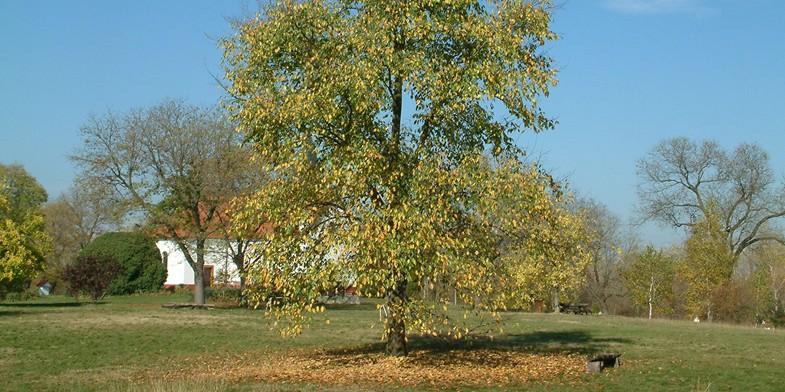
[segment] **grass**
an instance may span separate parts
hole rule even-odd
[[[507,390],[525,387],[534,390],[674,391],[785,390],[781,371],[785,366],[785,331],[726,325],[613,317],[515,313],[508,314],[504,333],[492,339],[482,337],[459,341],[413,337],[411,341],[412,358],[397,362],[380,358],[380,319],[374,304],[329,307],[299,338],[281,340],[258,311],[243,309],[162,309],[161,303],[188,301],[175,295],[114,297],[97,304],[77,303],[67,297],[53,297],[25,302],[0,303],[0,391],[46,390],[69,391],[243,391],[326,390],[344,391],[409,389],[428,390]],[[600,352],[622,352],[622,367],[599,374],[571,373],[560,376],[546,375],[525,381],[491,377],[492,372],[516,371],[509,366],[526,366],[539,358],[555,358],[581,366],[587,355]],[[378,381],[372,372],[398,371],[425,379],[411,383]],[[476,367],[490,378],[469,385],[459,379],[460,373],[470,374]],[[304,366],[301,379],[274,376],[293,366]],[[431,372],[443,371],[458,378],[437,375],[434,382],[425,380]],[[532,359],[517,365],[518,355],[532,355]],[[340,377],[351,377],[355,371],[360,377],[341,383]]]

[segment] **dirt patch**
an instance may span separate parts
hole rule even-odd
[[[579,378],[584,373],[585,357],[571,354],[540,354],[487,349],[469,350],[422,350],[411,353],[409,357],[403,358],[388,357],[380,353],[359,349],[344,350],[304,350],[279,353],[238,355],[221,358],[201,357],[168,372],[163,377],[170,380],[206,379],[232,383],[239,382],[259,381],[268,383],[287,382],[337,386],[425,386],[438,387],[523,385],[532,383],[570,382]]]
[[[9,347],[0,347],[0,368],[5,367],[11,367],[20,361],[16,356],[21,350],[15,348]]]

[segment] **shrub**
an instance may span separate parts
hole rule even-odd
[[[756,299],[754,291],[747,280],[741,279],[737,279],[724,284],[715,290],[711,301],[715,303],[714,316],[716,320],[725,322],[741,324],[746,323],[753,323],[756,318]]]
[[[784,326],[785,326],[785,310],[781,309],[782,308],[778,308],[771,311],[771,317],[769,317],[769,322],[771,322],[775,327],[780,328]]]
[[[33,300],[38,298],[37,291],[37,287],[34,289],[30,289],[23,291],[16,292],[0,293],[0,300],[11,302],[18,301],[26,301]]]
[[[152,239],[138,232],[111,232],[98,237],[79,254],[84,255],[94,253],[100,253],[112,256],[118,260],[124,268],[123,272],[113,281],[107,290],[107,295],[122,295],[161,290],[166,279],[166,270],[157,247]]]
[[[12,302],[20,301],[21,299],[21,293],[17,292],[11,292],[7,294],[6,294],[4,298],[3,298],[5,301]]]
[[[178,284],[174,289],[174,294],[179,295],[191,295],[192,291],[188,286],[182,284]]]
[[[78,298],[79,294],[84,294],[88,296],[95,302],[104,297],[110,285],[114,279],[122,273],[123,267],[117,259],[110,255],[99,253],[92,253],[78,256],[73,262],[66,267],[62,277],[69,284],[71,293]]]
[[[205,289],[205,295],[208,300],[216,304],[234,306],[239,306],[242,301],[242,291],[240,288],[230,287],[209,287]]]

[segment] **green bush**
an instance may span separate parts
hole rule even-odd
[[[107,290],[107,295],[124,295],[145,292],[153,292],[161,290],[166,279],[166,270],[159,251],[153,239],[138,232],[111,232],[98,237],[82,251],[80,255],[99,253],[110,255],[117,259],[123,266],[123,272],[111,284]]]
[[[767,320],[777,328],[782,328],[785,324],[785,310],[780,308],[772,309],[771,316]]]
[[[6,301],[10,302],[14,302],[22,300],[21,299],[21,293],[17,292],[11,292],[7,294],[2,298]]]
[[[0,295],[0,300],[4,300],[9,302],[20,301],[26,301],[33,300],[38,298],[37,291],[37,287],[23,291],[17,292],[10,292],[3,294],[5,295]]]

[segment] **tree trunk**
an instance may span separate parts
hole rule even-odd
[[[194,270],[194,303],[198,305],[205,305],[205,287],[204,276],[205,254],[205,241],[202,239],[197,239],[196,248],[196,254],[197,258]]]
[[[607,302],[609,298],[603,298],[599,301],[600,305],[600,309],[603,315],[608,315],[612,313],[608,310],[610,309]]]
[[[653,315],[653,311],[654,291],[654,277],[651,277],[649,291],[649,297],[648,304],[649,310],[648,319],[652,319]]]
[[[205,288],[204,283],[203,262],[200,267],[197,262],[197,267],[194,271],[194,303],[197,305],[205,305]]]
[[[385,354],[391,356],[408,356],[408,351],[406,339],[405,324],[401,316],[395,312],[391,312],[386,321],[386,343]]]
[[[398,282],[395,288],[387,300],[390,313],[386,319],[385,326],[386,343],[385,354],[392,356],[407,356],[408,352],[405,326],[404,315],[404,306],[407,300],[406,295],[406,290],[407,282],[405,279]]]
[[[777,287],[777,284],[774,277],[776,276],[773,265],[769,265],[769,284],[771,285],[771,289],[774,300],[774,312],[776,315],[779,311],[780,305],[780,291]]]
[[[560,295],[559,288],[557,287],[553,289],[553,312],[556,313],[560,313],[560,305],[559,307],[560,299]]]
[[[245,288],[246,273],[245,268],[245,251],[239,251],[232,257],[240,280],[240,289],[242,292]]]
[[[245,258],[244,253],[235,256],[235,262],[237,265],[237,271],[239,276],[240,282],[240,302],[241,306],[249,306],[245,296],[246,282],[246,277]]]

